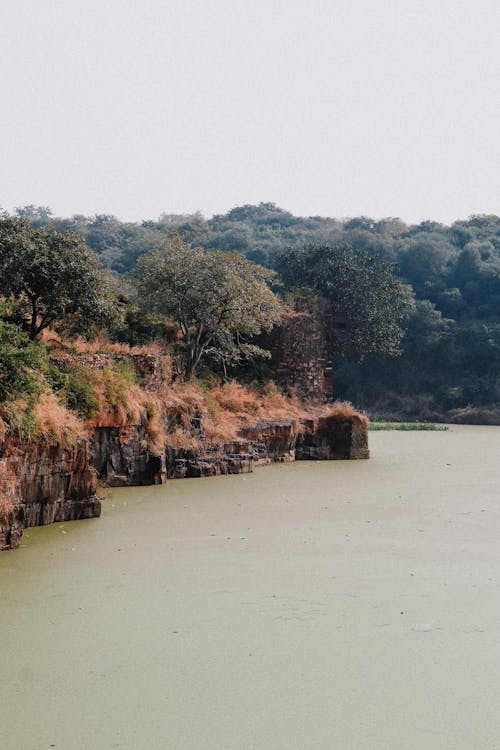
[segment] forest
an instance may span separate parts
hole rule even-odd
[[[411,226],[396,218],[376,220],[365,217],[342,219],[319,217],[297,217],[271,203],[241,206],[207,220],[200,214],[162,214],[157,221],[124,222],[111,215],[56,217],[45,207],[27,206],[16,209],[13,217],[28,220],[34,228],[47,228],[80,236],[124,290],[141,256],[160,247],[175,234],[183,243],[213,251],[234,251],[288,279],[288,286],[308,288],[311,294],[325,295],[323,290],[306,274],[307,264],[297,263],[297,253],[320,247],[347,248],[358,260],[361,269],[371,262],[379,269],[391,269],[405,293],[398,302],[406,331],[400,345],[386,348],[365,344],[358,350],[333,348],[334,396],[350,400],[376,417],[391,418],[495,422],[500,418],[500,216],[477,214],[448,226],[430,220]],[[134,326],[129,320],[128,337],[132,328],[137,339],[149,332],[138,317]],[[369,301],[369,278],[357,290],[358,297]]]

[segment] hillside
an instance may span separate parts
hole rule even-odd
[[[369,356],[357,363],[338,360],[334,363],[334,390],[337,397],[349,399],[378,415],[411,418],[451,418],[474,421],[498,421],[500,405],[500,218],[496,216],[473,216],[448,226],[429,221],[410,226],[396,218],[378,220],[362,217],[342,220],[322,217],[298,217],[269,203],[262,203],[257,206],[242,206],[207,220],[200,215],[162,215],[158,220],[139,223],[122,222],[111,216],[56,218],[46,209],[30,206],[17,211],[37,225],[50,225],[62,230],[72,229],[82,234],[106,267],[120,274],[129,273],[143,252],[160,245],[173,229],[187,240],[205,247],[239,251],[250,259],[274,268],[280,253],[285,247],[301,247],[305,245],[348,243],[354,250],[394,264],[397,276],[412,287],[417,301],[416,307],[408,321],[402,356],[393,360]]]

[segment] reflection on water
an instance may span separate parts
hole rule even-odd
[[[2,666],[0,708],[2,747],[35,750],[54,747],[64,750],[164,750],[332,750],[467,750],[499,747],[497,666],[500,658],[500,544],[500,428],[455,428],[447,433],[371,433],[371,461],[279,465],[257,470],[253,475],[169,482],[166,486],[115,490],[104,503],[103,518],[26,531],[22,549],[0,555]]]

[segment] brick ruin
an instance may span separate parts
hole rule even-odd
[[[333,399],[331,356],[328,344],[328,333],[329,319],[327,314],[314,310],[295,310],[287,314],[281,325],[259,339],[259,344],[272,352],[270,365],[280,383],[297,390],[304,399],[325,403]]]

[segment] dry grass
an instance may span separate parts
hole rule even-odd
[[[212,387],[208,393],[208,400],[212,405],[214,412],[221,411],[221,410],[242,418],[246,418],[249,416],[257,416],[259,408],[259,400],[257,392],[253,389],[244,386],[234,381],[222,385]]]
[[[43,394],[33,409],[33,413],[35,421],[35,437],[51,445],[58,444],[64,447],[74,446],[78,439],[86,434],[86,424],[75,413],[67,409],[64,405],[60,403],[54,393]]]
[[[245,423],[261,419],[281,419],[300,418],[306,416],[304,408],[296,397],[285,396],[272,381],[266,384],[261,390],[248,386],[244,386],[234,381],[223,385],[214,387],[209,392],[209,397],[224,411],[239,417]]]
[[[69,341],[62,340],[60,334],[47,328],[42,334],[41,338],[49,345],[53,354],[57,351],[65,353],[71,352],[77,354],[119,354],[123,355],[134,354],[161,354],[164,349],[160,342],[151,342],[145,345],[137,346],[130,346],[129,344],[120,342],[112,342],[106,332],[101,332],[90,341],[80,336],[76,336]]]
[[[202,438],[193,419],[200,413],[205,442],[216,443],[235,439],[240,428],[265,420],[293,422],[297,431],[303,429],[303,420],[309,416],[322,414],[344,418],[356,417],[366,423],[367,419],[346,402],[337,402],[326,409],[318,407],[306,409],[297,397],[284,395],[273,381],[261,388],[243,385],[235,381],[211,385],[194,382],[173,381],[172,369],[176,362],[155,343],[140,347],[114,343],[104,333],[89,341],[78,337],[66,343],[53,331],[45,331],[44,336],[49,346],[74,360],[74,369],[69,372],[73,378],[61,398],[66,397],[75,410],[70,412],[52,392],[44,394],[33,409],[34,420],[33,437],[54,444],[71,445],[86,432],[86,426],[118,428],[141,424],[145,426],[151,449],[160,452],[167,445],[197,449]],[[162,372],[144,373],[146,386],[137,382],[136,371],[137,362],[131,359],[134,354],[153,354],[161,358],[155,365]],[[17,417],[22,421],[29,411],[21,403],[14,405]],[[75,414],[76,410],[89,416],[86,423]],[[11,429],[13,424],[10,415],[5,415]],[[5,424],[0,419],[0,438]]]
[[[340,418],[356,418],[365,424],[368,424],[368,416],[356,410],[350,402],[346,401],[335,401],[332,405],[328,406],[325,412],[325,416],[328,416]]]
[[[169,431],[166,437],[166,445],[170,447],[196,450],[200,448],[201,442],[199,438],[191,433],[187,432],[183,427],[178,427],[173,430]]]
[[[92,426],[101,427],[121,427],[127,425],[140,423],[148,395],[140,386],[126,382],[119,373],[108,367],[101,370],[89,372],[89,378],[92,382],[96,405],[89,421]]]
[[[166,442],[166,425],[164,416],[161,409],[157,410],[151,402],[146,402],[145,407],[147,416],[146,427],[146,431],[149,437],[151,449],[156,452],[161,452]]]
[[[209,411],[205,416],[203,421],[205,438],[209,443],[214,443],[232,440],[237,437],[238,428],[241,426],[241,419],[235,415],[227,412],[221,412],[214,414]]]
[[[307,415],[303,406],[296,397],[289,397],[284,395],[273,382],[269,382],[261,389],[242,385],[234,380],[223,385],[211,387],[205,398],[208,414],[204,421],[206,438],[214,442],[233,439],[237,436],[238,429],[244,425],[263,420],[295,420],[297,432],[302,428],[300,420]]]
[[[153,442],[157,445],[158,439],[162,439],[166,445],[177,448],[196,449],[200,446],[200,437],[193,433],[192,421],[198,411],[205,413],[203,393],[199,386],[191,382],[184,382],[180,381],[167,384],[163,387],[152,402],[153,410],[153,416],[149,419],[147,428]],[[179,422],[174,429],[167,430],[167,422],[173,418]],[[152,435],[149,429],[151,422],[153,429]]]
[[[158,396],[162,401],[166,415],[180,415],[183,423],[187,424],[194,415],[197,409],[203,404],[204,396],[200,387],[193,383],[189,382],[176,382],[167,385],[159,392]]]
[[[191,423],[196,411],[203,408],[203,394],[199,387],[191,383],[183,383],[165,384],[159,391],[150,391],[135,383],[129,383],[124,380],[123,375],[110,368],[89,372],[94,389],[97,406],[89,421],[92,426],[101,427],[120,427],[145,422],[145,427],[153,450],[160,451],[167,444],[186,448],[198,445],[198,439],[192,435]],[[174,431],[167,431],[167,422],[170,416],[179,419],[180,423]]]
[[[162,443],[176,447],[195,448],[199,446],[199,439],[193,431],[192,420],[198,410],[203,416],[204,440],[209,443],[216,443],[235,439],[241,426],[264,420],[296,420],[297,430],[301,429],[300,419],[307,415],[297,398],[290,398],[281,393],[274,383],[270,383],[260,390],[232,381],[223,385],[215,385],[208,389],[204,389],[195,383],[177,382],[164,387],[161,393],[149,396],[145,405],[149,416],[146,427],[153,445],[160,449]],[[167,417],[176,417],[181,423],[167,433],[166,427]]]

